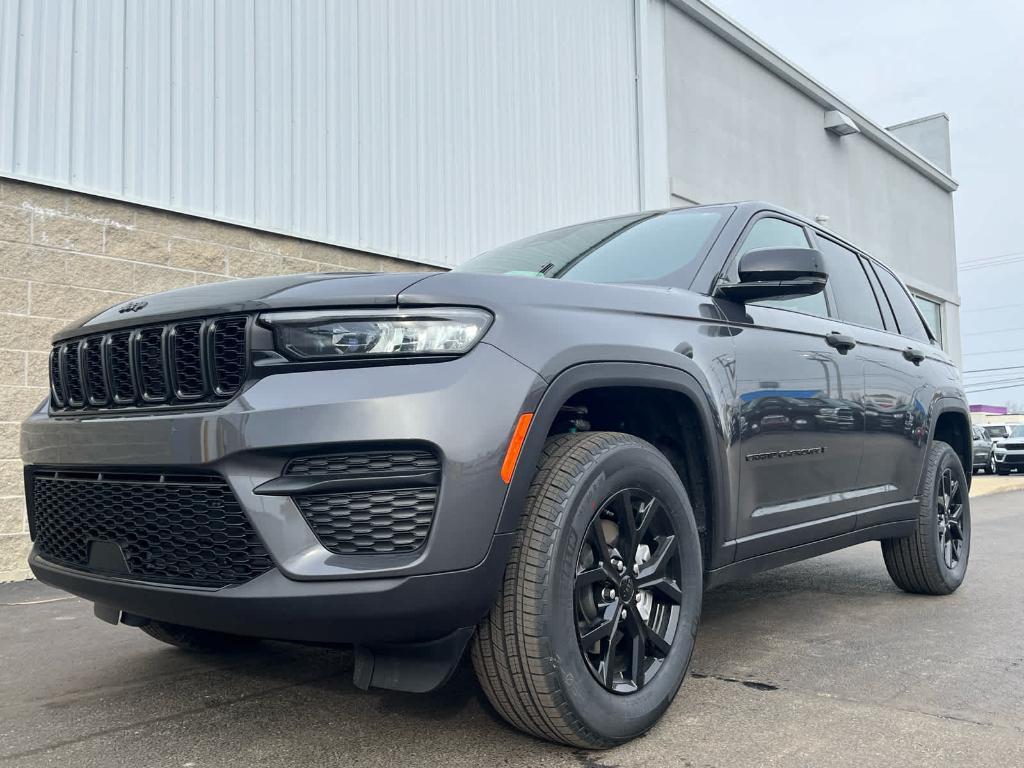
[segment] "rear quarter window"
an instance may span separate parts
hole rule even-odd
[[[898,325],[900,333],[904,336],[930,343],[930,336],[919,314],[916,305],[906,290],[895,276],[887,269],[878,264],[873,264],[877,276],[882,286]]]

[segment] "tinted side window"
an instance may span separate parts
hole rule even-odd
[[[823,255],[828,273],[828,281],[834,297],[839,318],[847,322],[883,330],[884,326],[875,296],[867,277],[862,268],[857,254],[824,237],[817,237],[818,246]]]
[[[914,303],[906,291],[893,274],[883,267],[876,266],[875,271],[882,285],[898,324],[902,335],[926,342],[931,340],[918,313]]]
[[[866,273],[877,298],[884,322],[886,328],[894,332],[898,332],[898,327],[891,309],[873,268],[866,258],[860,256],[860,262],[862,267]]]
[[[805,232],[802,227],[785,220],[765,217],[755,222],[744,240],[738,255],[740,256],[754,249],[769,247],[788,247],[805,248],[809,247]],[[829,315],[823,292],[812,296],[784,299],[775,299],[752,302],[757,305],[785,309],[825,317]]]

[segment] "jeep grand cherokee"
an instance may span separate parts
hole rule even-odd
[[[108,310],[58,333],[50,359],[51,397],[24,423],[22,445],[33,548],[29,563],[39,579],[94,602],[97,615],[191,650],[227,646],[244,636],[354,645],[356,684],[422,692],[443,684],[468,647],[481,684],[499,714],[538,737],[586,747],[607,747],[646,732],[670,705],[689,667],[704,590],[733,578],[877,539],[890,576],[906,592],[951,594],[964,579],[970,550],[968,476],[972,458],[968,412],[957,369],[936,342],[901,282],[882,264],[817,225],[767,204],[745,203],[628,215],[565,228],[500,247],[447,274],[318,274],[257,279],[171,291]]]

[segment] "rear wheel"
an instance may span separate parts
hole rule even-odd
[[[499,599],[477,631],[472,648],[473,663],[484,690],[495,709],[513,725],[541,738],[585,748],[607,748],[643,734],[657,722],[676,694],[688,667],[699,617],[702,588],[701,550],[691,507],[684,487],[667,459],[651,445],[631,435],[608,432],[563,435],[549,441],[529,494]]]
[[[968,484],[961,462],[955,451],[946,443],[935,441],[930,448],[919,494],[920,500],[915,531],[909,536],[882,540],[881,545],[886,567],[894,583],[905,591],[918,594],[943,595],[951,594],[959,587],[965,577],[970,552],[971,526]]]
[[[153,638],[176,647],[195,652],[221,652],[252,645],[259,641],[253,638],[216,632],[164,622],[151,621],[141,627],[142,631]]]

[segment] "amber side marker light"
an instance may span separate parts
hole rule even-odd
[[[510,483],[515,468],[524,442],[533,417],[533,413],[524,413],[519,416],[503,462],[501,468],[501,477],[505,484]]]

